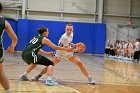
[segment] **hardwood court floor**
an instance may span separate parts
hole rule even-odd
[[[87,80],[85,76],[80,72],[79,68],[66,60],[63,60],[60,64],[56,65],[54,71],[54,75],[57,79],[58,80],[60,85],[58,86],[49,86],[45,85],[45,81],[46,75],[45,75],[37,82],[23,81],[19,81],[18,78],[20,74],[24,72],[28,65],[21,59],[21,54],[19,53],[12,55],[5,53],[4,69],[9,79],[11,88],[12,89],[12,93],[140,93],[140,64],[136,63],[128,62],[119,62],[106,59],[106,61],[103,57],[99,57],[91,55],[87,55],[77,54],[80,56],[89,72],[91,76],[93,76],[97,83],[98,84],[94,85],[87,84]],[[30,78],[35,75],[37,75],[43,66],[39,66],[29,74],[29,78]],[[4,92],[3,91],[2,87],[0,85],[0,93]]]

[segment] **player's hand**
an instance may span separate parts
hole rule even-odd
[[[80,50],[80,48],[72,47],[73,48],[69,48],[65,51],[70,52],[79,52]]]
[[[7,48],[7,52],[9,53],[13,53],[14,51],[14,47],[10,46]]]
[[[80,48],[75,48],[74,52],[82,52]]]
[[[47,52],[47,56],[51,56],[50,57],[54,56],[55,53],[53,52]]]

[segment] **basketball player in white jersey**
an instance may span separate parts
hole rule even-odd
[[[82,60],[77,56],[72,54],[75,52],[69,52],[65,51],[57,50],[54,58],[52,58],[52,62],[53,61],[55,65],[59,63],[63,58],[65,58],[71,62],[77,65],[85,76],[87,77],[89,85],[90,84],[95,84],[95,82],[91,76],[90,77],[85,67],[82,62]],[[70,23],[68,23],[65,28],[65,32],[61,37],[58,44],[59,46],[67,48],[70,47],[74,46],[73,42],[72,44],[73,36],[73,25]],[[32,78],[32,80],[36,80],[35,81],[39,80],[39,79],[45,72],[45,70],[42,70],[40,74]]]

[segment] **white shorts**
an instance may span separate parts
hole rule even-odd
[[[57,50],[55,56],[56,57],[60,60],[62,60],[64,58],[68,59],[73,56],[74,52],[70,52],[62,51]]]

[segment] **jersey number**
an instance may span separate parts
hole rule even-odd
[[[35,44],[38,40],[39,39],[34,37],[30,42],[30,43]]]

